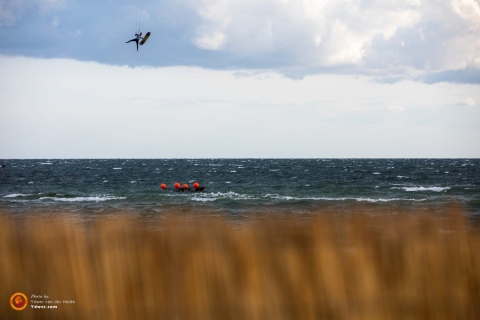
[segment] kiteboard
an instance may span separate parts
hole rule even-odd
[[[150,32],[147,32],[145,36],[141,41],[139,44],[142,45],[144,45],[148,39],[150,35]]]

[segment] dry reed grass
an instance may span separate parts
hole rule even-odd
[[[0,218],[0,319],[292,319],[480,319],[480,234],[468,230],[468,225],[460,213],[441,218],[411,213],[384,216],[322,214],[309,218],[288,218],[256,217],[242,225],[223,219],[168,219],[152,224],[136,219],[101,219],[92,223],[74,224],[64,219],[22,219]],[[76,300],[74,305],[60,304],[56,310],[47,309],[15,311],[7,303],[14,292],[49,295],[52,300]]]

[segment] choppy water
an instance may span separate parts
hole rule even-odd
[[[0,168],[0,209],[15,214],[24,214],[40,209],[55,213],[71,211],[93,215],[112,209],[122,209],[153,214],[174,208],[183,210],[192,208],[237,214],[248,211],[277,211],[294,214],[316,210],[352,210],[361,206],[380,211],[392,208],[406,208],[419,209],[432,207],[443,208],[450,204],[462,205],[472,215],[480,215],[480,159],[199,159],[129,160],[125,159],[105,160],[57,160],[8,160],[6,168]],[[203,192],[173,192],[173,183],[178,182],[191,184],[196,181],[206,188]],[[170,190],[163,191],[158,187],[162,183],[166,183]]]

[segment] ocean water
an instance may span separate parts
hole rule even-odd
[[[480,217],[480,159],[157,159],[101,159],[89,160],[61,159],[43,160],[8,160],[5,168],[0,168],[0,211],[13,215],[27,215],[42,211],[52,214],[66,214],[73,212],[92,217],[121,210],[128,213],[153,215],[174,210],[200,214],[204,212],[233,215],[241,215],[247,212],[271,212],[285,214],[305,214],[322,211],[338,211],[353,212],[359,208],[379,213],[404,209],[427,210],[441,210],[453,205],[461,206],[467,213],[475,217]],[[201,192],[175,192],[172,187],[175,182],[192,184],[197,182],[206,189]],[[166,183],[169,188],[165,191],[160,189],[160,183]]]

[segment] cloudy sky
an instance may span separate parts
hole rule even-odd
[[[0,158],[153,158],[266,157],[480,157],[480,0],[187,0],[0,0]],[[144,33],[151,31],[150,40],[137,52],[134,43],[125,44],[134,34],[139,25]]]

